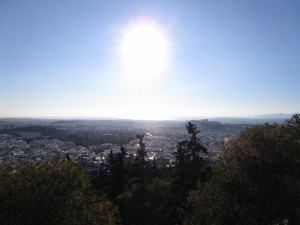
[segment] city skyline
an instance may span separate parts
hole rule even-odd
[[[236,0],[224,1],[133,1],[51,1],[38,1],[31,0],[24,2],[0,1],[0,26],[1,30],[0,43],[0,117],[95,118],[154,119],[167,119],[213,117],[236,117],[283,113],[290,114],[300,112],[300,74],[300,41],[300,2],[295,0],[287,1],[240,1]]]

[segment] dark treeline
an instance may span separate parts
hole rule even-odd
[[[128,143],[135,139],[136,131],[134,130],[128,130],[128,129],[113,131],[109,134],[107,134],[107,131],[100,130],[86,129],[81,128],[73,129],[65,129],[48,126],[38,126],[29,126],[6,129],[1,130],[0,133],[10,134],[21,137],[20,132],[34,132],[40,134],[40,138],[57,139],[66,142],[71,142],[77,145],[81,145],[87,147],[94,145],[98,145],[106,143],[120,144],[121,143]]]
[[[143,142],[143,135],[138,135],[140,149],[137,152],[136,161],[130,165],[124,165],[124,158],[126,154],[126,149],[121,146],[119,153],[115,154],[111,153],[110,160],[108,164],[108,170],[103,172],[103,175],[95,183],[99,193],[113,202],[118,207],[121,220],[123,224],[178,224],[182,223],[183,215],[181,211],[185,206],[184,204],[189,192],[196,189],[199,179],[205,177],[205,163],[201,155],[206,153],[207,149],[201,145],[200,138],[196,137],[199,132],[194,124],[189,122],[186,127],[190,136],[190,138],[179,143],[176,155],[177,161],[177,166],[168,168],[158,168],[155,163],[151,165],[145,160],[146,156],[145,144]]]
[[[37,164],[33,163],[22,164],[14,171],[1,171],[0,176],[0,224],[113,224],[136,225],[200,224],[207,225],[281,225],[286,224],[293,225],[300,224],[300,115],[296,114],[284,124],[267,124],[254,126],[247,128],[237,137],[233,139],[221,149],[219,158],[211,164],[207,164],[202,157],[208,152],[199,138],[199,129],[193,121],[186,124],[187,138],[177,144],[176,159],[176,166],[164,168],[157,167],[155,163],[151,165],[145,160],[147,147],[143,141],[143,135],[136,135],[140,146],[134,162],[126,165],[124,159],[127,153],[125,148],[121,144],[119,153],[111,153],[106,168],[101,172],[100,177],[91,184],[88,179],[84,170],[67,159],[55,159]]]

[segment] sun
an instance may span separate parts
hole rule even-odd
[[[170,45],[165,33],[161,26],[155,20],[148,18],[137,18],[128,24],[123,31],[121,40],[120,49],[119,48],[122,66],[126,75],[126,79],[135,82],[156,82],[160,79],[167,67],[169,59],[169,53]]]
[[[108,114],[121,113],[123,118],[148,119],[170,119],[172,115],[168,115],[170,111],[167,105],[169,98],[163,87],[164,78],[167,78],[170,61],[171,44],[167,33],[163,26],[153,19],[148,17],[139,17],[132,20],[122,29],[119,41],[117,46],[118,60],[120,63],[120,71],[115,90],[112,95],[107,101],[108,107],[112,106],[112,110]]]

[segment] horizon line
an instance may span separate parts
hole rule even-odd
[[[0,119],[29,119],[58,120],[122,120],[126,120],[131,121],[129,120],[138,121],[173,121],[192,120],[213,119],[286,119],[297,113],[276,113],[272,114],[264,114],[248,116],[186,116],[174,118],[149,119],[145,118],[112,117],[102,116],[47,116],[0,116]]]

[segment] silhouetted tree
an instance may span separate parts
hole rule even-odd
[[[176,168],[177,172],[177,176],[175,181],[175,185],[180,189],[184,189],[185,194],[192,189],[195,188],[200,177],[201,172],[201,168],[204,166],[204,162],[203,155],[207,153],[207,149],[201,144],[200,139],[196,135],[201,132],[198,130],[196,125],[189,121],[186,127],[188,132],[191,136],[189,140],[185,140],[178,143],[177,148],[176,156],[177,162]]]
[[[143,141],[144,135],[136,135],[136,136],[139,140],[139,145],[140,147],[138,151],[137,150],[137,155],[135,163],[139,171],[140,176],[139,177],[140,184],[139,185],[136,192],[138,208],[137,215],[137,223],[140,224],[145,224],[145,193],[146,189],[145,180],[145,160],[146,156],[145,143],[143,143]]]
[[[176,174],[174,183],[173,188],[173,194],[171,204],[173,206],[172,213],[172,224],[180,224],[182,219],[181,211],[185,209],[187,196],[190,191],[195,189],[201,177],[201,170],[204,165],[204,160],[202,154],[207,154],[207,149],[201,144],[200,140],[197,136],[200,132],[195,124],[189,121],[186,127],[188,132],[191,136],[189,140],[185,140],[178,143],[177,148],[176,157],[177,161],[176,168]]]
[[[109,168],[109,174],[107,174],[109,181],[106,185],[106,189],[108,190],[108,195],[111,200],[118,206],[120,213],[121,218],[123,214],[123,202],[122,195],[125,190],[126,176],[126,170],[124,166],[124,159],[127,154],[126,149],[121,144],[120,150],[121,151],[115,154],[111,152]]]
[[[109,156],[108,165],[108,173],[106,174],[106,178],[107,182],[105,185],[108,192],[108,197],[114,200],[116,199],[118,195],[122,193],[124,191],[125,175],[124,159],[127,154],[125,149],[121,144],[120,151],[121,152],[114,153],[111,149]]]

